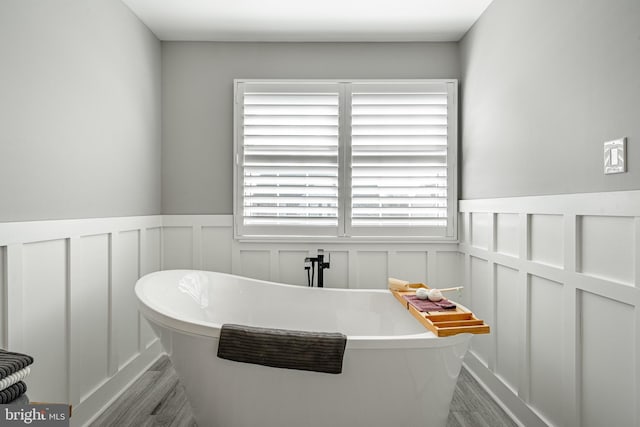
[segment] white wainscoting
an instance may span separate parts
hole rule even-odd
[[[142,275],[162,268],[162,216],[146,216],[139,217],[0,223],[0,347],[33,355],[35,359],[31,374],[26,380],[29,398],[33,401],[73,404],[71,426],[81,426],[89,422],[161,354],[161,346],[147,323],[138,313],[133,288],[135,281]]]
[[[466,363],[470,369],[523,425],[528,427],[548,425],[574,427],[601,426],[640,426],[640,191],[630,191],[482,200],[464,200],[460,202],[461,241],[459,246],[464,258],[466,304],[493,327],[490,335],[474,337]]]
[[[363,288],[385,288],[388,275],[441,287],[462,284],[466,287],[461,299],[492,326],[491,335],[475,337],[465,364],[524,426],[638,425],[640,414],[640,192],[610,193],[461,201],[461,243],[420,244],[416,243],[252,243],[234,241],[231,215],[179,215],[6,223],[0,223],[0,346],[35,355],[37,361],[28,382],[31,400],[73,403],[72,426],[82,426],[92,419],[162,353],[161,345],[137,311],[132,287],[139,276],[160,269],[189,268],[220,271],[286,283],[306,286],[303,259],[322,248],[331,253],[331,267],[324,278],[326,287]]]
[[[460,264],[460,256],[457,243],[438,243],[430,244],[408,243],[299,243],[269,242],[261,243],[237,242],[233,237],[233,219],[231,215],[164,215],[163,220],[164,269],[204,269],[230,273],[283,283],[306,286],[307,278],[303,263],[305,257],[315,256],[318,247],[331,254],[331,268],[325,271],[325,287],[387,289],[387,277],[392,276],[411,281],[423,282],[442,287],[459,284],[462,279]]]

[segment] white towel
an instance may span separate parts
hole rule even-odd
[[[20,381],[27,377],[30,373],[30,367],[27,367],[10,375],[0,381],[0,390],[3,390]]]

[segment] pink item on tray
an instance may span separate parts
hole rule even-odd
[[[422,312],[434,312],[451,310],[456,308],[456,305],[447,299],[443,299],[437,302],[432,301],[428,300],[424,300],[420,299],[414,295],[403,295],[403,298],[416,309]]]

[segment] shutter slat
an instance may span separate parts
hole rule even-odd
[[[258,94],[246,93],[244,97],[244,105],[263,105],[267,106],[282,105],[321,105],[336,106],[334,94],[324,94],[316,93],[306,94],[302,93],[296,94],[272,93],[274,94],[264,93]]]
[[[271,159],[271,163],[278,163],[280,157],[285,158],[285,156],[293,156],[302,157],[299,159],[289,159],[285,162],[292,162],[297,161],[304,162],[305,160],[309,161],[326,160],[322,158],[316,160],[316,157],[327,157],[332,158],[337,156],[337,150],[318,150],[313,147],[295,147],[296,150],[292,149],[283,149],[276,153],[272,150],[257,150],[249,152],[246,156],[250,160],[246,163],[251,163],[251,161],[258,161],[261,159],[268,161]]]
[[[266,136],[262,135],[245,135],[243,142],[245,147],[262,146],[279,146],[284,145],[295,146],[299,144],[300,137],[298,136],[285,135],[277,136],[272,135]],[[335,136],[307,135],[304,138],[307,144],[310,144],[318,146],[337,146],[337,141]]]
[[[303,126],[292,126],[270,125],[244,125],[244,134],[248,136],[304,136],[308,135],[315,136],[338,136],[338,129],[337,124],[332,126],[317,126],[313,125]]]
[[[386,197],[401,197],[422,198],[426,200],[436,197],[446,197],[446,187],[439,187],[435,186],[427,187],[427,186],[408,188],[409,187],[395,187],[391,186],[387,187],[375,187],[359,186],[352,196],[353,200],[356,200],[361,197],[366,197],[375,196],[383,198]]]
[[[411,207],[380,206],[378,207],[357,207],[361,216],[377,216],[383,218],[387,216],[408,217],[437,217],[446,216],[446,207]]]
[[[328,125],[333,126],[335,121],[335,116],[326,116],[282,115],[253,115],[245,114],[244,119],[244,125],[261,125],[284,126],[307,126]],[[406,119],[405,121],[411,121],[411,119]]]
[[[274,176],[245,176],[244,183],[245,181],[245,186],[262,185],[273,186],[283,185],[287,186],[294,185],[320,187],[338,187],[338,181],[337,177],[312,176],[302,177]]]
[[[245,196],[261,195],[278,196],[278,195],[287,196],[305,197],[310,196],[320,196],[333,197],[336,192],[335,188],[331,187],[311,187],[303,185],[296,186],[294,185],[283,186],[267,185],[261,186],[248,186],[244,188],[244,192]]]
[[[425,149],[430,148],[437,148],[441,149],[447,146],[447,137],[443,135],[374,135],[352,135],[352,146],[354,147],[371,145],[374,146],[399,145],[403,146],[416,145],[425,147]]]
[[[375,226],[384,227],[403,226],[407,227],[412,226],[420,226],[443,227],[447,227],[447,218],[440,218],[387,218],[383,219],[379,218],[354,218],[351,223],[355,226]]]
[[[434,167],[430,165],[419,169],[407,168],[368,168],[364,167],[353,170],[352,176],[360,178],[379,178],[381,181],[388,177],[409,179],[416,178],[429,178],[442,177],[446,176],[446,165],[438,165],[442,167]]]
[[[432,115],[430,114],[440,115],[447,114],[447,105],[404,105],[400,106],[384,105],[352,105],[352,114],[357,115],[370,115],[374,116],[379,115],[385,116],[394,115]]]
[[[415,104],[422,105],[426,104],[447,105],[447,92],[435,93],[354,93],[352,100],[353,105],[381,105],[385,106],[394,105],[411,105]]]
[[[384,203],[388,204],[401,203],[411,203],[415,204],[422,203],[431,205],[434,204],[442,204],[446,205],[447,201],[446,196],[439,197],[436,195],[430,195],[429,199],[418,200],[414,197],[410,197],[403,195],[398,195],[394,194],[394,195],[374,197],[367,195],[360,195],[354,198],[354,203],[359,205]]]
[[[259,196],[253,196],[246,199],[244,203],[245,206],[269,206],[273,205],[274,206],[294,204],[300,204],[300,198],[295,196],[289,197],[282,195],[277,197]],[[306,195],[305,197],[307,206],[324,205],[336,205],[336,200],[330,197],[319,195]]]
[[[300,168],[300,164],[295,167],[278,165],[277,170],[266,163],[265,167],[249,166],[245,166],[245,176],[280,176],[303,177],[312,175],[313,176],[338,176],[338,172],[337,168],[327,167],[312,167]]]
[[[307,116],[330,116],[336,118],[338,117],[338,106],[314,105],[271,105],[267,106],[263,105],[245,105],[244,110],[244,114],[249,115],[281,115],[288,116],[292,115]]]
[[[377,125],[356,125],[352,126],[352,136],[378,135],[399,136],[403,135],[426,136],[447,136],[447,124],[443,125],[387,125],[383,126]]]
[[[272,226],[276,225],[293,226],[317,227],[336,226],[337,222],[334,218],[297,217],[283,217],[274,216],[270,217],[244,217],[244,225],[253,225]]]
[[[336,206],[319,207],[315,206],[244,206],[245,214],[251,216],[287,216],[302,217],[306,216],[315,217],[332,217]],[[300,210],[302,207],[306,211],[305,215],[301,215]]]
[[[385,126],[392,126],[401,125],[406,126],[429,125],[447,125],[447,115],[439,115],[411,114],[409,115],[361,115],[353,117],[352,124],[354,126],[364,126],[368,125]]]
[[[352,177],[352,186],[356,188],[361,186],[374,187],[412,188],[417,187],[421,188],[426,187],[446,187],[446,176],[441,176],[437,177],[416,177],[409,180],[405,178],[389,177],[382,178],[360,177]]]

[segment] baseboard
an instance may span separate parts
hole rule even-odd
[[[465,357],[463,365],[467,370],[494,400],[519,427],[548,427],[549,425],[544,421],[523,401],[510,389],[495,376],[472,352],[468,352]]]
[[[119,371],[79,405],[74,407],[73,414],[70,425],[72,427],[84,427],[88,426],[106,410],[143,374],[161,357],[165,354],[159,339],[157,340],[151,346]]]

